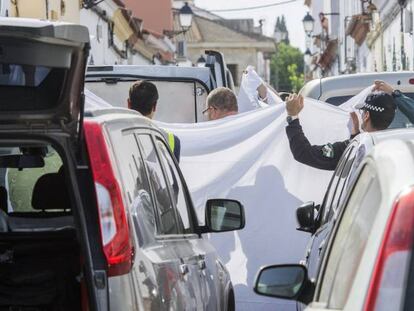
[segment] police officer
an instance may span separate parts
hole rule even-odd
[[[156,110],[157,102],[159,97],[157,88],[154,84],[148,81],[136,81],[130,88],[129,93],[128,104],[128,108],[135,110],[139,112],[144,116],[153,119]],[[172,133],[167,131],[163,130],[163,135],[167,141],[170,148],[179,163],[180,157],[180,151],[181,147],[179,138]]]
[[[321,145],[311,145],[303,132],[300,124],[298,115],[304,106],[304,100],[301,95],[291,94],[286,102],[287,120],[288,125],[286,129],[291,151],[295,159],[302,163],[319,169],[330,170],[335,170],[336,166],[349,143],[351,139],[359,133],[359,121],[354,111],[351,115],[354,127],[351,134],[351,138],[343,141]],[[390,125],[394,118],[396,106],[393,96],[384,92],[372,93],[368,95],[365,101],[354,108],[362,110],[362,130],[369,132],[386,129]]]

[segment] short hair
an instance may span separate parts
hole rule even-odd
[[[383,130],[388,128],[394,119],[396,107],[396,103],[391,95],[383,92],[379,93],[372,93],[367,96],[363,110],[369,111],[371,123],[373,127],[377,130]]]
[[[217,109],[227,111],[233,111],[238,112],[238,107],[236,95],[234,93],[231,89],[224,87],[219,87],[210,92],[210,93],[207,98],[207,106],[212,106],[216,108]]]
[[[141,80],[134,83],[130,88],[129,92],[130,108],[139,112],[143,115],[146,116],[150,114],[153,111],[159,97],[157,88],[152,82],[146,81]]]

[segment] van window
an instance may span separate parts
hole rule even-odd
[[[159,81],[155,80],[148,80],[156,85],[159,94],[159,98],[157,102],[157,110],[153,118],[158,121],[174,123],[192,123],[200,121],[208,93],[208,89],[203,85],[197,81],[188,80],[184,81],[176,81],[172,80]],[[127,78],[129,79],[119,79],[119,81],[115,79],[108,79],[107,82],[101,81],[86,81],[86,87],[87,89],[113,106],[127,108],[127,101],[130,87],[137,79]]]
[[[170,192],[161,167],[156,150],[150,135],[138,135],[138,140],[142,150],[143,157],[156,202],[156,206],[160,221],[160,228],[158,228],[158,234],[178,234],[180,231],[177,222],[174,206],[172,203],[170,196]]]
[[[189,214],[189,209],[183,185],[174,162],[164,143],[160,140],[157,140],[158,147],[161,152],[160,156],[166,173],[167,181],[175,203],[177,207],[179,219],[179,224],[183,227],[182,233],[191,233],[193,232]]]

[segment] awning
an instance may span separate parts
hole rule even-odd
[[[370,29],[370,23],[371,19],[369,15],[363,14],[359,14],[361,15],[354,15],[349,23],[347,28],[346,31],[346,35],[350,35],[355,41],[359,46],[364,42]]]
[[[125,12],[124,14],[125,9],[120,8],[115,11],[113,15],[112,20],[114,24],[114,32],[115,34],[121,42],[128,40],[134,33],[133,29],[131,27],[129,22],[129,18],[125,18]]]
[[[320,57],[318,61],[318,65],[324,70],[329,69],[331,66],[336,57],[338,45],[338,40],[336,39],[328,41],[326,49],[324,51]]]

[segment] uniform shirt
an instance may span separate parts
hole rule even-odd
[[[179,163],[180,159],[181,145],[180,139],[175,135],[170,132],[163,129],[162,128],[162,133],[167,142],[170,149],[173,153],[178,163]]]
[[[323,145],[311,145],[310,143],[304,134],[298,119],[294,119],[286,128],[286,131],[288,138],[291,151],[295,160],[306,165],[316,168],[326,170],[335,170],[336,167],[342,155],[349,143],[350,139],[343,141],[330,144],[330,143]]]

